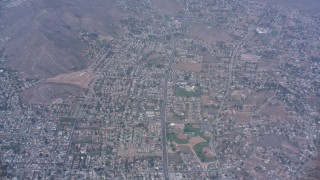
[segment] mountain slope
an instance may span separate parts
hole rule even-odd
[[[116,21],[112,15],[117,15],[116,4],[111,0],[104,1],[100,0],[87,1],[83,0],[75,0],[71,1],[65,0],[29,0],[17,6],[3,10],[0,20],[1,28],[1,38],[9,37],[11,39],[6,43],[4,52],[5,58],[5,65],[17,70],[25,78],[31,78],[40,79],[52,77],[64,73],[70,72],[76,69],[83,69],[91,62],[83,56],[86,49],[88,45],[80,41],[78,37],[80,31],[86,31],[103,35],[107,35],[115,31],[116,27]]]

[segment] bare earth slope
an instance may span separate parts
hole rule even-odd
[[[29,0],[15,7],[4,9],[0,21],[1,27],[1,38],[6,37],[11,38],[6,45],[5,50],[6,60],[5,65],[19,71],[24,78],[34,78],[39,79],[51,77],[77,69],[82,69],[88,65],[88,59],[84,58],[84,50],[88,46],[78,39],[79,32],[83,30],[94,33],[103,34],[111,28],[113,19],[110,14],[114,7],[113,1],[109,0],[108,2],[100,0],[91,1],[79,0],[69,1],[57,0],[53,1],[49,0]],[[101,13],[103,12],[110,12],[110,13]]]
[[[0,39],[8,39],[2,47],[0,43],[0,51],[5,60],[4,66],[18,71],[22,78],[26,78],[44,80],[50,78],[58,77],[63,74],[72,74],[73,72],[85,69],[90,65],[91,61],[85,57],[86,52],[89,47],[88,43],[81,41],[79,37],[81,32],[95,33],[104,36],[116,35],[117,29],[117,25],[121,12],[116,8],[116,4],[114,0],[94,0],[90,1],[84,0],[28,0],[13,6],[9,6],[0,0],[2,7],[0,21]],[[38,85],[21,94],[23,95],[30,94],[31,90],[39,94],[45,94],[48,99],[44,101],[36,101],[40,98],[32,98],[32,103],[37,103],[50,102],[54,98],[61,98],[66,99],[65,94],[76,94],[86,89],[82,87],[69,84],[56,82],[54,83],[47,83]],[[30,97],[23,98],[29,102]]]
[[[296,8],[304,11],[308,13],[319,14],[320,10],[320,1],[318,0],[257,0],[259,1],[269,3],[273,3],[285,6],[290,7]]]

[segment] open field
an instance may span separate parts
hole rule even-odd
[[[174,95],[176,96],[189,97],[199,97],[201,96],[201,92],[200,90],[196,90],[193,92],[186,91],[185,89],[178,87],[175,89]]]
[[[183,162],[180,155],[176,153],[168,153],[168,159],[171,163],[176,164],[181,164]]]
[[[276,148],[280,148],[282,143],[282,138],[281,138],[278,136],[270,134],[263,136],[261,140],[259,140],[256,144],[260,146],[269,147]]]
[[[178,135],[177,133],[177,138],[181,140],[188,140],[188,136],[184,134],[179,133]]]
[[[194,124],[191,126],[195,129],[200,129],[200,126],[198,124]]]
[[[167,138],[170,142],[170,140],[175,142],[179,144],[187,144],[189,141],[189,139],[187,135],[183,134],[181,134],[169,133],[168,135],[167,133]]]
[[[210,141],[211,137],[211,134],[207,132],[202,132],[199,125],[197,124],[189,124],[189,123],[185,125],[184,130],[185,133],[192,132],[193,132],[203,139],[207,141],[207,142]]]
[[[178,63],[173,65],[173,68],[174,70],[185,71],[197,72],[197,73],[201,72],[203,68],[203,64],[201,63],[194,63],[184,62],[180,62]]]
[[[187,145],[179,145],[181,144],[177,145],[177,149],[182,153],[193,153],[191,148]]]
[[[231,40],[231,39],[230,35],[225,32],[224,30],[212,27],[209,27],[209,26],[202,23],[195,23],[197,24],[193,24],[189,29],[187,34],[192,37],[198,39],[202,40],[206,42],[212,42],[223,41],[227,41]]]
[[[187,144],[191,147],[193,147],[197,144],[205,142],[205,140],[203,138],[199,137],[194,137],[190,139],[189,142],[191,142]]]
[[[212,151],[211,153],[211,148],[207,147],[203,147],[202,150],[203,153],[209,158],[213,158],[214,157]]]
[[[88,72],[82,71],[78,72],[75,72],[67,74],[60,75],[52,78],[47,79],[47,82],[51,83],[64,84],[68,84],[82,87],[83,88],[88,89],[89,87],[90,82],[94,79],[94,75]]]
[[[177,0],[151,0],[152,5],[157,9],[160,9],[158,10],[171,13],[175,13],[176,12],[184,6]]]
[[[201,103],[205,105],[209,105],[213,104],[213,101],[209,98],[210,97],[206,95],[202,95],[201,98]]]
[[[287,112],[284,106],[267,106],[263,108],[262,108],[260,112],[261,114],[265,114],[270,115],[274,117],[278,117],[284,119],[282,118],[286,118]]]
[[[256,55],[250,54],[242,54],[241,56],[241,60],[246,62],[257,63],[261,57]]]
[[[193,148],[199,159],[203,162],[210,162],[214,161],[213,154],[210,152],[211,150],[208,143],[199,143],[197,144],[193,147]]]
[[[185,134],[187,132],[199,132],[200,130],[200,129],[199,125],[195,124],[193,124],[187,123],[186,125],[185,123],[184,130]]]
[[[246,94],[244,90],[233,90],[231,93],[231,97],[232,97],[236,99],[240,99],[246,97]]]
[[[83,92],[84,89],[74,85],[69,84],[65,84],[49,83],[47,82],[26,90],[25,91],[21,93],[22,97],[22,99],[30,104],[52,104],[60,102],[60,103],[66,100],[71,96],[73,96]]]
[[[246,124],[250,123],[252,118],[251,117],[248,113],[236,113],[235,116],[236,124]]]

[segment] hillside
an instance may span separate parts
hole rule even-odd
[[[0,20],[1,28],[1,39],[8,37],[9,39],[3,48],[3,57],[5,57],[5,66],[15,69],[25,78],[41,79],[56,76],[63,73],[71,72],[76,69],[84,69],[91,61],[84,57],[85,50],[89,45],[79,40],[79,33],[82,31],[104,35],[112,34],[116,27],[114,27],[114,18],[117,14],[115,7],[115,3],[111,0],[106,1],[100,0],[91,1],[79,0],[68,1],[58,0],[53,1],[49,0],[28,0],[16,6],[11,7],[3,6],[2,15]]]

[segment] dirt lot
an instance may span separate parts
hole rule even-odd
[[[197,124],[193,124],[192,127],[196,129],[200,129],[200,126]]]
[[[235,115],[235,119],[237,124],[245,124],[250,123],[251,119],[251,116],[247,113],[238,113],[236,114]]]
[[[174,13],[176,12],[184,6],[178,1],[176,0],[151,0],[152,4],[155,8],[160,10],[161,11],[169,12],[170,13]]]
[[[52,78],[47,79],[47,82],[51,83],[64,84],[68,84],[82,87],[83,88],[88,89],[89,87],[90,82],[94,79],[94,75],[88,72],[82,71],[78,72],[75,72],[67,74],[60,75]]]
[[[213,104],[213,101],[209,98],[210,97],[206,95],[202,95],[201,98],[201,102],[205,105],[209,105]]]
[[[187,145],[177,145],[177,149],[182,153],[193,153],[193,152],[189,146]]]
[[[209,132],[205,132],[204,135],[206,137],[211,137],[213,135]]]
[[[203,149],[202,147],[202,152],[208,157],[210,157],[208,158],[214,157],[212,153],[210,148],[208,147],[204,147]]]
[[[242,54],[241,56],[241,60],[245,62],[257,63],[261,57],[256,55],[250,54]]]
[[[173,67],[173,69],[181,71],[187,71],[198,72],[198,73],[202,71],[203,67],[203,64],[201,63],[194,63],[182,62],[177,63],[179,64],[174,64]]]
[[[264,70],[274,69],[275,68],[279,66],[279,60],[277,59],[272,60],[270,59],[261,59],[259,62],[259,67]]]
[[[262,91],[255,93],[249,96],[248,95],[248,99],[247,102],[251,104],[263,104],[265,100],[266,100],[272,96],[273,96],[273,93],[266,91]]]
[[[212,55],[209,51],[208,51],[204,53],[203,56],[204,63],[217,63],[219,61],[217,57]]]
[[[287,111],[286,110],[284,106],[267,106],[263,108],[262,108],[260,112],[262,114],[272,115],[274,117],[278,117],[284,119],[282,118],[286,118]]]
[[[282,143],[282,138],[276,135],[269,134],[264,136],[262,136],[264,137],[255,144],[259,146],[269,147],[276,148],[280,148]]]
[[[176,153],[168,153],[168,159],[170,162],[171,163],[176,164],[177,165],[182,163],[182,159],[180,155]]]
[[[188,136],[184,134],[180,134],[182,133],[178,134],[177,133],[177,137],[182,140],[187,140],[188,138]]]
[[[231,95],[232,97],[237,99],[241,99],[241,98],[246,96],[246,92],[245,94],[244,90],[233,90],[231,93]]]
[[[189,141],[188,145],[193,148],[193,146],[199,143],[204,142],[206,141],[202,138],[198,137],[193,137],[195,138],[191,138]]]

